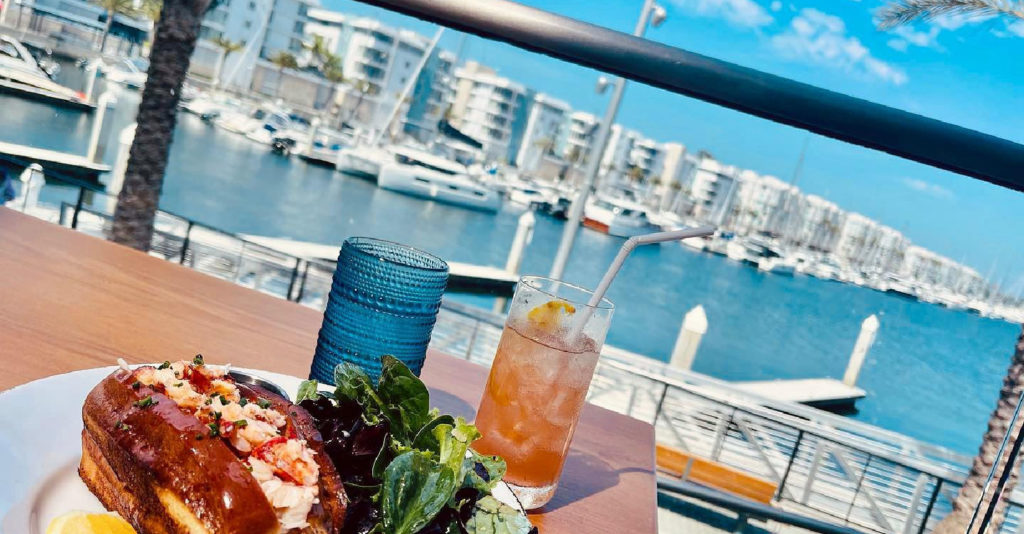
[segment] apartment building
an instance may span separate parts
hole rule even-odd
[[[558,141],[562,136],[562,130],[566,127],[567,118],[571,110],[567,103],[544,94],[538,94],[534,97],[516,161],[516,165],[521,171],[534,172],[538,170],[544,158],[555,154]]]
[[[815,251],[829,253],[834,250],[844,223],[845,212],[836,204],[816,195],[806,195],[801,199],[800,214],[793,233],[793,238],[797,245]]]
[[[456,86],[451,113],[453,125],[483,144],[483,149],[487,157],[499,161],[514,162],[519,151],[528,119],[534,92],[523,85],[498,75],[494,70],[473,61],[455,70]]]
[[[744,170],[739,173],[740,182],[736,195],[736,206],[730,227],[743,234],[751,235],[756,234],[775,237],[793,237],[798,220],[801,196],[799,189],[773,176],[762,176],[751,170]]]
[[[709,153],[702,151],[693,157],[692,174],[689,181],[688,188],[694,203],[692,210],[692,214],[702,221],[721,226],[729,219],[732,214],[735,203],[735,194],[739,184],[739,171],[735,167],[722,164],[713,158]]]
[[[301,57],[309,9],[316,5],[316,0],[224,0],[204,16],[200,29],[200,38],[190,66],[193,73],[210,78],[218,76],[222,87],[240,90],[250,90],[258,59],[266,60],[279,52],[287,52]],[[211,41],[221,37],[244,45],[243,49],[226,56],[220,73],[215,72],[224,52]]]

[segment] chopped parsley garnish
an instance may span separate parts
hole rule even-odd
[[[193,359],[192,363],[197,366],[201,366],[204,365],[204,359],[202,355],[201,354],[197,354]]]
[[[238,428],[243,428],[247,427],[248,423],[246,419],[241,419],[233,422],[234,425]]]
[[[221,412],[214,411],[213,413],[215,421],[220,421],[222,414]]]
[[[263,398],[259,398],[257,404],[258,404],[260,408],[267,409],[271,406],[271,401],[268,400]]]
[[[131,427],[122,421],[117,421],[115,425],[115,428],[121,430],[127,430]]]
[[[158,402],[151,397],[153,396],[148,396],[144,398],[133,403],[136,407],[143,408],[147,408],[157,403]]]
[[[171,364],[169,361],[165,361],[159,366],[158,367],[159,370],[170,368]]]
[[[219,424],[215,422],[212,422],[207,425],[210,429],[209,433],[210,437],[215,437],[220,435],[220,431]]]
[[[203,434],[199,433],[201,434],[196,434],[195,439],[198,441],[200,441],[204,439],[204,438]]]
[[[209,398],[208,398],[203,402],[207,405],[211,405],[213,401],[213,398],[211,397]]]
[[[181,387],[183,386],[183,382],[178,382],[173,385],[176,387]]]
[[[137,380],[131,384],[131,388],[137,390],[141,386],[141,382]]]
[[[252,466],[248,464],[243,464],[247,471],[252,472],[253,470]]]
[[[243,397],[239,401],[239,405],[243,407],[247,405],[249,401]]]

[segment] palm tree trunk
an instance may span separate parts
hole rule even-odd
[[[153,231],[153,224],[161,190],[176,118],[176,110],[182,87],[197,40],[201,20],[211,0],[164,0],[162,14],[157,23],[155,37],[151,48],[148,75],[137,115],[137,130],[130,152],[123,184],[115,211],[111,239],[116,242],[145,252],[149,249]]]
[[[980,506],[982,511],[970,534],[977,533],[981,518],[992,497],[992,488],[979,504],[984,484],[997,459],[998,450],[1006,433],[1010,430],[1010,423],[1018,400],[1024,388],[1024,324],[1003,382],[996,408],[992,413],[979,451],[972,464],[966,481],[955,499],[952,512],[937,525],[934,534],[965,534],[975,507]],[[988,532],[997,532],[1004,519],[1008,499],[1019,479],[1020,459],[1018,458],[1013,466],[1001,502],[998,503]],[[1008,446],[999,460],[996,478],[1006,469],[1010,447]],[[1013,426],[1012,440],[1020,430],[1022,421],[1016,421]]]
[[[100,44],[99,49],[100,54],[103,54],[104,50],[109,34],[111,30],[114,18],[114,12],[107,10],[107,19],[105,24],[104,31],[102,35]]]

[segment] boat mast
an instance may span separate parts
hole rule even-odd
[[[423,69],[429,60],[445,29],[444,27],[439,27],[428,47],[424,51],[423,55],[418,64],[412,76],[410,76],[405,86],[399,96],[387,120],[381,129],[371,141],[371,146],[380,146],[383,137],[397,117],[400,110],[404,102],[412,91]]]

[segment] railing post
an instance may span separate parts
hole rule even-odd
[[[79,187],[79,190],[72,219],[71,228],[73,229],[77,229],[79,217],[79,214],[82,209],[84,203],[85,189],[84,187]]]
[[[844,522],[848,524],[850,515],[855,506],[856,500],[858,496],[869,468],[873,459],[873,455],[869,453],[855,488],[855,492],[852,498],[844,520]]]
[[[658,418],[663,410],[664,402],[667,395],[667,391],[669,386],[668,383],[664,383],[662,391],[658,402],[655,409],[654,417],[651,423],[656,426]]]
[[[714,461],[718,461],[728,430],[732,424],[733,417],[737,408],[733,408],[727,419],[720,419],[716,432],[711,455],[711,459]]]
[[[920,473],[911,498],[908,512],[904,523],[903,534],[912,534],[914,524],[916,517],[916,511],[921,501],[927,484],[928,478],[925,473]]]
[[[294,288],[296,282],[299,275],[299,267],[302,261],[302,258],[296,258],[296,262],[291,274],[290,281],[287,292],[286,296],[286,300],[292,300],[292,295]]]
[[[801,497],[801,503],[806,505],[810,497],[814,480],[823,458],[828,451],[828,444],[819,439],[812,462],[808,471],[803,494]]]
[[[475,340],[479,330],[480,322],[479,320],[474,320],[474,327],[469,340],[468,339],[465,357],[466,362],[471,360],[473,347],[475,344]]]
[[[927,524],[936,502],[942,485],[945,479],[937,478],[933,491],[929,499],[929,502],[927,506],[918,529],[917,534],[924,534]]]
[[[785,486],[791,471],[794,462],[797,457],[804,435],[804,430],[800,428],[796,439],[785,470],[775,496],[775,500],[781,500]]]
[[[188,249],[191,245],[190,238],[194,223],[191,219],[188,223],[185,235],[183,240],[180,259],[178,264],[184,265]]]
[[[295,301],[300,303],[304,295],[305,287],[308,273],[310,266],[310,262],[307,261],[304,268],[302,273],[298,291]]]

